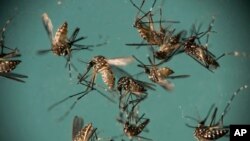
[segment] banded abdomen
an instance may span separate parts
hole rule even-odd
[[[19,60],[1,60],[0,63],[0,73],[6,73],[10,72],[15,69],[17,65],[22,61]]]

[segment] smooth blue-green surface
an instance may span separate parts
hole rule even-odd
[[[94,55],[103,55],[110,58],[115,57],[128,56],[134,54],[145,62],[149,51],[145,48],[137,49],[124,45],[128,43],[139,43],[141,39],[136,29],[132,27],[137,11],[128,0],[45,0],[41,1],[25,0],[2,0],[0,4],[0,28],[4,25],[6,20],[15,15],[6,32],[6,46],[20,49],[22,62],[14,71],[30,76],[24,84],[0,77],[0,141],[67,141],[71,140],[72,121],[75,114],[84,117],[85,123],[92,122],[94,126],[98,128],[99,137],[110,137],[122,134],[122,126],[116,122],[119,110],[117,104],[113,104],[98,94],[93,92],[79,102],[69,115],[61,123],[56,120],[69,109],[74,99],[69,100],[48,113],[48,107],[57,101],[72,94],[82,91],[84,87],[77,84],[76,74],[73,70],[73,81],[69,79],[68,71],[64,66],[66,60],[51,53],[43,56],[36,55],[37,50],[50,48],[50,42],[41,21],[42,13],[47,12],[52,20],[54,27],[54,31],[66,20],[71,34],[75,27],[81,27],[80,35],[89,37],[81,44],[97,44],[108,40],[108,44],[95,49],[91,52],[85,51],[74,53],[72,61],[80,73],[86,69],[85,64],[78,62],[78,57],[88,62]],[[202,67],[187,55],[181,54],[173,58],[167,65],[173,69],[176,74],[188,74],[192,76],[186,79],[172,80],[175,85],[174,91],[168,93],[159,87],[154,91],[149,91],[150,96],[140,105],[140,112],[145,114],[151,121],[147,128],[150,132],[141,134],[156,141],[194,141],[193,129],[186,127],[185,123],[196,125],[197,123],[184,119],[183,114],[198,118],[198,113],[203,118],[212,104],[216,103],[221,113],[231,95],[236,89],[245,84],[250,85],[250,75],[249,58],[227,56],[219,60],[221,67],[212,73]],[[242,0],[165,0],[163,8],[163,18],[180,21],[180,23],[172,25],[179,31],[183,29],[189,30],[193,23],[203,23],[204,30],[214,15],[215,19],[214,29],[217,33],[211,35],[209,39],[209,49],[218,56],[225,52],[237,51],[250,53],[249,42],[250,25],[249,2]],[[227,115],[224,120],[225,125],[234,124],[250,124],[249,116],[250,90],[247,89],[235,98]],[[134,63],[124,68],[133,75],[141,70]],[[145,9],[150,7],[150,2],[146,2]],[[155,9],[157,9],[161,2],[157,1]],[[97,84],[104,83],[98,78]],[[225,136],[221,141],[230,139]],[[155,10],[156,16],[160,12]]]

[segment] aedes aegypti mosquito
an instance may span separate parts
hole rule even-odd
[[[0,76],[10,79],[20,82],[26,82],[21,78],[27,78],[28,76],[20,74],[15,73],[11,72],[17,67],[17,65],[21,63],[21,60],[13,59],[12,58],[21,56],[18,49],[17,48],[15,49],[10,48],[5,45],[5,32],[8,25],[11,21],[13,17],[6,21],[6,22],[4,26],[1,31],[0,40],[0,50],[1,48],[0,57]],[[8,49],[9,51],[10,52],[5,52],[4,49]]]
[[[194,126],[187,124],[185,125],[187,126],[195,129],[194,134],[195,138],[199,141],[211,141],[216,140],[228,134],[229,130],[229,126],[227,126],[223,125],[223,120],[230,108],[230,106],[236,95],[238,95],[240,92],[248,87],[249,86],[246,85],[242,86],[234,92],[227,104],[224,110],[221,115],[220,119],[216,122],[217,110],[218,110],[217,106],[215,109],[214,108],[215,104],[212,105],[208,112],[206,117],[201,121],[189,116],[185,116],[185,118],[190,119],[191,119],[198,122],[198,126]],[[213,109],[214,110],[212,116],[211,115],[211,120],[209,125],[206,125],[206,122],[209,116]]]
[[[65,56],[67,61],[66,66],[70,67],[69,68],[69,74],[71,78],[71,66],[73,66],[71,62],[72,52],[72,51],[83,50],[91,50],[90,47],[100,46],[106,43],[95,45],[80,45],[76,43],[87,38],[82,36],[78,38],[77,37],[78,34],[80,30],[81,29],[77,27],[73,32],[71,36],[68,39],[68,23],[66,22],[63,23],[58,29],[55,34],[55,37],[53,34],[53,26],[51,20],[48,15],[47,13],[43,13],[42,16],[42,18],[43,24],[49,37],[51,44],[51,49],[47,49],[38,51],[38,54],[42,55],[51,51],[56,55],[61,56]]]
[[[75,116],[73,120],[72,138],[72,141],[97,141],[98,139],[98,138],[96,134],[96,132],[97,128],[94,128],[92,124],[93,123],[90,123],[86,125],[84,125],[84,121],[83,118],[76,116]]]
[[[135,139],[140,140],[145,140],[149,141],[153,140],[145,137],[140,136],[141,132],[144,131],[146,132],[145,127],[149,124],[150,120],[149,118],[144,118],[145,114],[143,114],[140,116],[138,115],[138,111],[133,109],[134,110],[129,111],[128,115],[129,115],[128,117],[124,117],[124,113],[121,113],[119,114],[119,118],[117,118],[117,121],[123,125],[123,129],[124,135],[125,135],[131,140]]]
[[[213,16],[213,18],[209,25],[208,29],[204,32],[198,33],[198,30],[197,32],[194,25],[193,30],[192,32],[196,34],[189,37],[183,42],[184,52],[191,57],[200,64],[207,69],[212,72],[220,66],[218,62],[219,59],[227,55],[236,56],[242,56],[244,57],[249,56],[249,55],[235,51],[231,52],[224,53],[217,57],[211,52],[208,49],[208,42],[209,34],[215,31],[212,31],[212,28],[214,24],[215,19]],[[206,35],[207,35],[206,44],[204,45],[201,44],[200,39],[201,38]]]
[[[170,91],[171,90],[173,89],[174,85],[169,81],[166,79],[170,79],[185,78],[190,76],[188,75],[179,75],[173,76],[174,71],[168,67],[158,67],[167,60],[165,60],[157,64],[155,62],[155,58],[153,55],[153,60],[149,57],[148,56],[148,60],[150,64],[151,65],[145,65],[144,63],[134,56],[133,56],[135,60],[137,60],[140,64],[136,66],[143,68],[145,73],[147,74],[149,79],[153,82],[156,83],[166,90]]]
[[[145,1],[146,0],[143,0],[141,5],[140,8],[131,0],[132,5],[138,9],[138,11],[134,25],[134,26],[138,31],[140,35],[143,39],[147,41],[147,43],[146,44],[140,43],[130,43],[125,45],[132,46],[159,46],[159,50],[154,53],[154,55],[157,59],[162,60],[166,59],[170,56],[172,56],[180,50],[181,46],[181,40],[186,31],[182,31],[175,35],[174,34],[175,30],[170,30],[167,28],[163,28],[162,22],[162,10],[160,7],[160,18],[159,25],[160,29],[159,31],[155,30],[154,25],[157,21],[153,21],[153,17],[152,10],[156,2],[156,0],[154,1],[152,6],[150,10],[141,17],[139,17],[140,12],[144,13],[141,9]],[[148,21],[143,21],[144,18],[148,17]],[[177,21],[169,21],[167,22],[178,23]]]
[[[109,59],[101,55],[99,55],[94,57],[86,64],[88,64],[86,72],[85,71],[79,80],[79,82],[82,82],[86,77],[86,76],[93,67],[92,76],[90,79],[90,83],[88,87],[87,86],[87,90],[92,88],[94,86],[97,75],[99,73],[101,74],[103,82],[107,85],[110,90],[113,90],[115,85],[115,75],[112,69],[112,66],[124,66],[132,62],[134,58],[130,57],[112,58]]]
[[[119,106],[120,110],[124,111],[127,110],[127,109],[130,104],[134,105],[132,108],[133,110],[134,108],[134,107],[142,101],[146,99],[148,94],[147,91],[148,89],[155,90],[154,86],[156,85],[142,81],[134,79],[132,76],[127,75],[120,78],[117,83],[117,90],[119,91],[120,95],[119,102]],[[135,98],[137,99],[133,99],[133,96],[137,97]],[[126,100],[126,102],[123,101]],[[135,105],[134,104],[135,102]]]

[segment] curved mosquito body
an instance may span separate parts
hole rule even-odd
[[[231,104],[236,95],[238,95],[240,92],[248,87],[249,86],[246,85],[242,86],[234,92],[227,104],[224,110],[221,115],[220,119],[216,122],[215,120],[217,115],[217,112],[218,108],[216,107],[214,108],[215,104],[212,105],[208,112],[206,117],[201,121],[198,120],[192,117],[187,116],[185,117],[196,121],[199,123],[198,126],[192,126],[188,124],[186,124],[188,127],[195,128],[194,133],[195,138],[199,141],[211,141],[216,140],[228,134],[229,132],[229,126],[227,126],[223,125],[223,120],[228,111],[229,111],[230,107]],[[205,124],[210,114],[213,109],[214,109],[211,119],[210,124],[208,125]]]
[[[84,126],[83,119],[81,117],[75,116],[73,122],[72,137],[72,141],[90,141],[97,140],[97,137],[96,132],[97,128],[94,128],[92,125],[92,123],[90,123]]]
[[[112,70],[112,65],[118,66],[122,66],[126,65],[132,61],[132,57],[122,58],[120,58],[108,59],[103,56],[99,55],[100,56],[95,56],[88,64],[87,70],[82,76],[79,80],[79,82],[83,81],[83,80],[90,70],[92,68],[93,68],[92,79],[91,77],[90,84],[90,88],[92,88],[94,84],[96,77],[97,74],[100,73],[102,77],[103,82],[108,86],[108,88],[112,90],[114,88],[115,82],[115,78],[114,74]]]
[[[188,75],[183,75],[173,76],[171,75],[175,72],[173,70],[168,67],[159,67],[160,65],[166,61],[166,60],[161,62],[158,64],[155,63],[155,61],[154,57],[152,61],[150,57],[148,57],[150,64],[151,65],[145,65],[144,63],[134,56],[133,56],[135,60],[137,60],[140,64],[139,63],[138,67],[144,68],[144,72],[148,75],[148,77],[152,82],[156,83],[162,87],[167,90],[172,90],[174,86],[171,82],[166,79],[170,78],[168,79],[185,78],[190,76]]]

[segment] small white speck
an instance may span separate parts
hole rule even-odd
[[[61,1],[57,1],[57,4],[60,5],[63,3]]]

